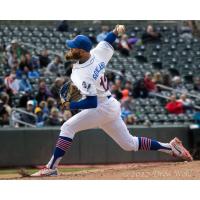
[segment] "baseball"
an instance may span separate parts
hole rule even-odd
[[[118,35],[120,35],[124,34],[125,30],[125,26],[123,25],[118,25],[117,29]]]

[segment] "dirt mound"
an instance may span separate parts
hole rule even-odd
[[[75,170],[68,172],[62,172],[60,176],[56,177],[50,177],[34,178],[26,177],[22,178],[18,175],[12,176],[10,175],[6,177],[0,177],[2,179],[40,179],[50,180],[49,179],[56,180],[54,179],[61,180],[142,180],[157,179],[161,180],[172,179],[177,179],[181,180],[186,179],[200,179],[200,161],[194,161],[192,162],[181,162],[149,163],[135,163],[129,164],[107,165],[102,166],[97,165],[91,167],[91,169],[86,168],[79,171]],[[75,165],[73,169],[76,169]]]

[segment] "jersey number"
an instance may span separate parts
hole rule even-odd
[[[100,81],[101,79],[100,84],[104,89],[106,92],[109,88],[109,85],[107,79],[105,75],[103,75],[102,77],[101,75]]]

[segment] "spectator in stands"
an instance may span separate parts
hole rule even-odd
[[[165,109],[170,113],[175,114],[179,114],[184,113],[184,107],[182,102],[176,100],[176,95],[172,95],[170,98],[170,101],[166,104]]]
[[[50,90],[52,94],[52,96],[58,101],[56,102],[60,102],[60,98],[59,91],[64,82],[64,80],[62,78],[58,77],[57,77],[52,85]]]
[[[51,97],[48,97],[47,102],[47,107],[49,111],[50,113],[50,111],[53,107],[57,107],[57,103],[55,99]]]
[[[42,110],[43,113],[46,118],[50,112],[49,111],[48,107],[47,106],[47,102],[45,101],[41,101],[39,105],[39,106]]]
[[[22,72],[27,73],[27,71],[28,71],[34,68],[39,68],[39,62],[34,56],[33,58],[30,52],[28,52],[24,55],[21,55],[20,61],[19,68]]]
[[[156,92],[157,90],[157,88],[155,84],[152,79],[152,76],[150,72],[147,72],[145,75],[144,80],[144,84],[148,91],[149,92]]]
[[[126,90],[126,94],[124,96],[121,101],[121,108],[125,108],[123,109],[131,111],[132,110],[133,102],[134,102],[132,94],[130,91]]]
[[[154,75],[152,79],[153,83],[158,84],[163,84],[163,80],[162,76],[160,72],[156,72],[155,74],[154,72]]]
[[[136,38],[128,38],[128,35],[124,34],[123,34],[119,40],[118,47],[118,48],[122,55],[127,56],[131,55],[130,54],[130,52],[132,48],[133,44],[134,44],[139,40]]]
[[[62,119],[60,119],[59,114],[59,110],[55,107],[54,106],[51,110],[50,115],[46,121],[45,120],[45,125],[50,126],[60,126],[62,123]]]
[[[36,71],[34,67],[31,67],[28,73],[28,78],[31,79],[38,79],[40,76],[39,72],[37,70]]]
[[[129,92],[132,91],[133,87],[132,82],[128,80],[125,82],[124,90],[125,89],[129,90]]]
[[[157,87],[157,84],[159,84],[163,85],[163,78],[160,72],[156,72],[155,74],[154,72],[154,75],[152,79],[153,82],[156,86],[157,90],[158,93],[159,91],[160,93],[161,89],[160,87]]]
[[[0,125],[2,126],[9,125],[9,124],[11,113],[12,110],[10,105],[9,104],[9,95],[7,93],[3,92],[1,93],[0,94]]]
[[[16,72],[16,76],[19,80],[20,79],[22,78],[22,74],[23,75],[29,76],[28,75],[29,70],[27,66],[26,67],[24,61],[25,63],[25,56],[23,55],[22,54],[21,59],[17,67]]]
[[[27,52],[26,55],[22,55],[20,61],[19,65],[19,69],[17,70],[17,74],[19,77],[23,75],[21,74],[25,74],[30,78],[39,78],[39,73],[37,72],[37,68],[38,70],[40,63],[39,65],[39,60],[34,57],[33,58],[29,52]]]
[[[139,80],[134,84],[133,89],[133,97],[136,98],[147,98],[148,96],[148,91],[144,83],[144,79],[141,79]]]
[[[121,77],[116,77],[115,79],[115,83],[118,89],[121,89],[122,87],[122,82],[123,78],[120,76]]]
[[[121,98],[122,101],[127,99],[129,95],[129,90],[127,89],[123,89],[121,93],[122,93],[122,100]]]
[[[153,26],[149,25],[148,25],[145,33],[142,34],[142,38],[140,39],[142,39],[142,43],[144,44],[152,42],[160,42],[161,36],[161,34],[155,31],[154,32]]]
[[[97,41],[98,43],[104,40],[108,34],[109,32],[109,27],[107,26],[102,26],[102,32],[101,33],[97,35]]]
[[[10,116],[12,109],[10,105],[9,104],[9,98],[10,98],[8,94],[6,92],[2,92],[1,94],[0,92],[0,100],[5,108],[9,115]]]
[[[120,39],[119,41],[118,48],[121,54],[125,56],[129,56],[130,55],[130,51],[132,48],[131,44],[128,42],[128,35],[124,34],[123,34]]]
[[[21,47],[16,39],[15,39],[13,40],[12,40],[10,44],[6,47],[6,51],[7,51],[8,58],[13,55],[14,52],[17,56],[17,58],[18,60],[21,56],[23,54],[27,51]]]
[[[45,102],[47,99],[47,98],[52,96],[52,95],[47,86],[46,85],[45,81],[43,80],[42,79],[39,83],[39,90],[37,96],[36,94],[36,99],[38,102],[39,103],[44,100]]]
[[[111,87],[111,92],[112,96],[118,100],[120,100],[122,97],[122,93],[121,92],[115,84],[114,83]]]
[[[170,87],[171,87],[172,84],[170,74],[168,72],[164,72],[162,76],[163,84],[164,85]]]
[[[0,126],[10,125],[9,124],[9,113],[6,108],[0,100]]]
[[[34,68],[37,69],[39,68],[39,60],[34,56],[32,56],[30,52],[28,52],[25,54],[26,64],[26,65],[29,69],[30,70]]]
[[[41,108],[40,107],[36,107],[34,112],[36,115],[36,126],[39,127],[43,127],[44,126],[45,118]]]
[[[33,54],[32,56],[32,54],[28,52],[28,53],[25,54],[26,58],[26,59],[28,63],[31,67],[31,69],[38,70],[40,67],[40,62],[38,57]]]
[[[4,81],[6,88],[11,90],[13,94],[17,94],[19,90],[19,81],[20,80],[16,79],[16,72],[14,71],[12,71],[9,76],[5,77]]]
[[[13,64],[13,66],[11,70],[13,69],[13,70],[17,71],[19,68],[19,64],[18,60],[15,60]]]
[[[17,65],[18,67],[18,62],[17,55],[15,52],[11,54],[10,55],[8,58],[8,64],[10,68],[16,70]]]
[[[120,100],[122,98],[121,87],[122,89],[121,80],[117,78],[116,80],[115,78],[115,84],[112,85],[111,90],[112,96],[118,100]]]
[[[48,51],[49,50],[45,49],[44,50],[43,49],[39,55],[38,54],[39,58],[40,66],[42,68],[46,68],[47,66],[50,62],[49,53],[48,55]]]
[[[21,79],[19,83],[19,91],[22,92],[31,92],[32,91],[32,87],[29,80],[25,74],[23,74]]]
[[[29,113],[34,113],[35,105],[34,100],[29,100],[27,103],[26,111],[31,112]]]
[[[33,115],[29,115],[28,113],[33,114],[34,114],[34,102],[33,100],[29,100],[27,103],[26,110],[24,111],[28,112],[27,114],[25,113],[21,113],[20,118],[21,121],[31,124],[35,124],[36,123],[36,119]]]
[[[194,80],[194,90],[198,92],[200,92],[200,77],[196,77]]]
[[[21,72],[22,73],[28,74],[29,68],[27,65],[26,59],[25,55],[21,55],[19,66],[19,69]]]
[[[60,56],[56,55],[55,59],[50,63],[48,65],[46,69],[45,74],[51,74],[49,75],[53,74],[57,74],[58,73],[58,69],[59,69],[61,62],[62,64]]]
[[[181,77],[179,76],[175,76],[174,78],[173,76],[172,82],[172,86],[174,89],[187,92],[187,90],[182,81]]]
[[[124,90],[129,93],[128,94],[128,96],[126,93],[126,96],[122,98],[121,105],[121,115],[126,124],[133,124],[136,118],[135,117],[132,111],[132,106],[134,101],[131,93],[127,90],[128,91]]]
[[[185,110],[190,110],[191,111],[193,107],[193,105],[192,100],[187,97],[187,94],[181,94],[179,99],[177,101],[182,103]]]

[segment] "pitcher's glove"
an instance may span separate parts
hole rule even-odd
[[[72,101],[77,101],[81,99],[82,97],[82,96],[80,92],[76,86],[71,82],[73,81],[68,81],[70,82],[65,83],[60,90],[60,95],[62,107],[66,107],[64,108],[69,109],[69,103]]]

